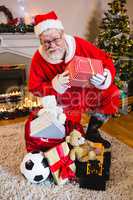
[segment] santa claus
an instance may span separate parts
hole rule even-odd
[[[87,112],[91,114],[91,117],[88,126],[86,134],[86,138],[95,142],[102,142],[106,148],[107,147],[111,146],[106,140],[102,138],[98,130],[102,125],[110,116],[118,111],[119,101],[119,91],[114,83],[115,73],[115,68],[111,59],[108,54],[103,51],[99,49],[89,42],[79,37],[72,36],[65,34],[63,26],[61,22],[58,18],[54,11],[41,15],[37,15],[35,18],[35,34],[39,37],[40,41],[40,47],[35,53],[32,59],[29,76],[29,90],[35,95],[41,97],[49,95],[55,95],[59,104],[62,105],[68,118],[73,115],[73,120],[78,114],[78,120],[80,120],[80,116],[83,111]],[[69,72],[64,70],[68,64],[74,57],[74,56],[78,56],[97,59],[102,61],[104,70],[102,75],[100,74],[96,74],[92,76],[90,82],[94,87],[90,88],[74,87],[69,85]]]

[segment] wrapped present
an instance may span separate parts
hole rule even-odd
[[[43,114],[36,118],[32,120],[30,126],[31,136],[39,138],[49,138],[47,139],[52,138],[52,139],[56,138],[61,139],[65,137],[65,129],[64,125],[61,124],[57,119],[52,116],[53,115],[47,112],[44,112]]]
[[[56,184],[60,185],[66,183],[69,179],[73,179],[75,176],[76,167],[74,162],[70,159],[69,155],[69,151],[70,151],[68,146],[66,142],[64,142],[60,144],[44,153],[45,156],[48,160],[49,166],[52,174],[54,178]]]
[[[93,87],[89,80],[94,75],[98,73],[101,74],[103,74],[103,68],[102,61],[97,59],[87,58],[85,57],[75,56],[67,66],[65,70],[67,70],[69,71],[70,79],[70,84],[71,86],[82,87]]]

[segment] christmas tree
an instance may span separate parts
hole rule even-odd
[[[108,3],[109,7],[110,7],[108,11],[104,13],[104,18],[102,19],[101,30],[98,37],[97,42],[98,47],[104,50],[109,53],[112,57],[115,65],[117,74],[116,75],[116,83],[120,89],[124,90],[125,85],[125,81],[127,84],[129,80],[133,79],[133,39],[131,36],[130,24],[128,15],[127,14],[126,5],[127,1],[125,0],[114,0],[110,3]]]
[[[101,6],[101,2],[99,1],[97,1],[97,3],[94,10],[93,9],[93,14],[87,25],[87,29],[90,31],[86,33],[88,34],[85,34],[86,39],[91,42],[94,43],[95,43],[95,42],[97,38],[97,36],[100,30],[100,26],[99,28],[101,21],[101,14],[102,16],[101,8],[102,10]],[[95,27],[94,25],[95,23]]]

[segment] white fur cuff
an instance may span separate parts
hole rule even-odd
[[[54,79],[53,77],[52,84],[52,85],[54,89],[57,93],[62,94],[66,91],[66,90],[67,89],[60,85],[60,84],[58,80],[58,75],[56,75]]]
[[[61,21],[60,20],[56,20],[50,19],[52,20],[48,20],[40,22],[39,24],[34,27],[35,34],[38,36],[44,31],[51,28],[55,28],[59,29],[64,30],[64,28]]]

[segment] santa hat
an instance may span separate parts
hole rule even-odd
[[[55,28],[64,30],[64,28],[60,20],[58,20],[58,18],[54,11],[53,11],[49,12],[50,13],[35,16],[35,23],[34,30],[36,35],[38,36],[44,31],[51,28]]]

